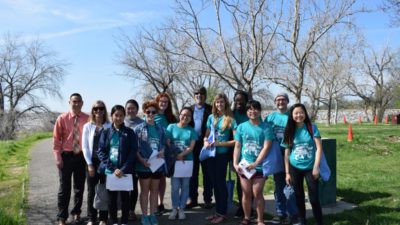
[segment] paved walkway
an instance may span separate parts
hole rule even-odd
[[[56,168],[52,150],[52,139],[47,139],[37,143],[32,149],[31,162],[29,168],[29,173],[30,179],[28,200],[27,221],[29,225],[52,224],[56,224],[57,204],[57,192],[59,183],[58,178],[58,172]],[[161,225],[172,225],[181,224],[202,225],[208,223],[203,219],[214,212],[214,209],[207,210],[199,207],[187,211],[187,219],[182,221],[177,220],[173,221],[168,220],[168,213],[158,218]],[[324,214],[336,213],[348,209],[354,208],[355,207],[339,201],[338,203],[329,207],[323,208]],[[275,207],[272,196],[266,196],[266,212],[272,215]],[[169,179],[167,179],[167,189],[164,201],[165,207],[170,210],[171,207],[170,189]],[[228,217],[230,218],[223,224],[238,224],[239,220],[233,219],[233,215],[236,210],[234,205],[229,211]],[[85,220],[86,215],[86,190],[82,210],[82,216]],[[311,210],[308,204],[307,209],[307,216],[311,216]],[[140,215],[140,209],[139,204],[137,204],[136,213]],[[129,224],[140,224],[138,220],[134,222],[130,222]],[[265,221],[267,225],[270,225],[269,221]]]

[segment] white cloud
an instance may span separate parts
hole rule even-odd
[[[80,21],[84,20],[88,18],[88,12],[84,11],[85,10],[80,10],[77,12],[73,13],[69,12],[65,12],[58,9],[55,9],[50,11],[50,14],[55,16],[64,18],[68,20],[75,21]]]

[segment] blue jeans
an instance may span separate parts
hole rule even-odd
[[[274,195],[277,215],[280,216],[287,217],[288,215],[292,217],[298,215],[298,210],[296,204],[295,198],[291,198],[287,200],[283,192],[283,190],[286,184],[285,178],[286,176],[285,172],[280,172],[273,175],[274,179],[275,187]]]
[[[228,196],[226,184],[226,179],[228,159],[227,153],[219,154],[217,153],[215,157],[207,159],[208,170],[209,172],[214,190],[216,206],[216,213],[225,216],[227,213],[227,202]]]
[[[179,209],[185,209],[187,198],[188,200],[189,194],[189,189],[190,177],[184,178],[178,178],[172,177],[171,180],[171,188],[172,194],[171,192],[172,205],[173,209],[177,209],[179,206]]]

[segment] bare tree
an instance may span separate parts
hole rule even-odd
[[[353,74],[350,84],[350,87],[354,94],[362,99],[366,107],[370,107],[373,118],[376,114],[380,121],[382,120],[385,110],[394,96],[394,91],[400,84],[400,69],[398,65],[398,52],[393,51],[388,47],[386,47],[379,52],[371,48],[366,48],[362,53],[362,60],[359,66],[360,69],[358,74]]]
[[[265,86],[258,86],[261,82],[261,65],[265,61],[269,51],[273,44],[273,39],[277,28],[279,24],[280,8],[279,6],[277,11],[270,8],[275,4],[270,4],[265,0],[238,1],[226,0],[200,1],[184,0],[182,1],[176,1],[176,9],[179,25],[180,26],[170,27],[183,36],[188,37],[199,50],[201,56],[200,58],[197,51],[179,52],[187,57],[197,61],[205,66],[207,71],[221,80],[234,90],[246,90],[251,95],[259,88],[265,88]],[[211,13],[214,13],[215,19],[208,23],[202,22],[202,17],[206,16],[210,17]]]
[[[350,77],[349,75],[354,67],[352,62],[359,47],[358,43],[362,42],[359,38],[355,39],[351,31],[350,30],[332,35],[327,35],[317,44],[319,51],[312,55],[310,58],[313,62],[310,66],[310,76],[311,82],[306,82],[305,87],[305,92],[311,103],[311,116],[314,120],[318,112],[321,103],[327,107],[327,124],[331,125],[331,116],[333,108],[335,105],[335,115],[338,115],[338,104],[342,98],[348,94],[348,84]],[[335,119],[335,123],[337,123],[337,116]]]
[[[381,7],[384,11],[389,13],[391,16],[391,21],[393,26],[399,26],[400,24],[400,0],[384,0],[382,5],[381,6]]]
[[[349,0],[335,1],[325,0],[321,1],[313,0],[295,0],[286,2],[287,11],[287,15],[284,20],[285,24],[279,28],[277,33],[279,38],[282,43],[278,46],[282,46],[276,57],[277,72],[269,74],[269,79],[273,82],[281,86],[294,95],[297,102],[301,102],[305,80],[308,74],[307,65],[313,63],[310,59],[311,56],[319,51],[317,45],[325,35],[329,34],[333,30],[341,28],[343,24],[347,25],[351,24],[351,17],[357,13],[364,11],[364,8],[356,8],[356,4],[357,0]]]
[[[20,38],[9,35],[4,36],[0,43],[0,121],[1,125],[0,134],[0,139],[9,139],[14,138],[16,129],[18,124],[18,119],[28,112],[39,112],[48,111],[47,107],[40,102],[39,93],[52,96],[60,97],[60,84],[64,77],[66,64],[61,62],[57,57],[56,53],[48,50],[44,44],[38,40],[27,43],[23,42]]]

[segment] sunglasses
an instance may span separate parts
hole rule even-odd
[[[148,114],[158,114],[156,113],[158,112],[149,110],[144,113]]]
[[[196,92],[193,94],[198,95],[205,95],[205,93],[200,92]]]
[[[105,109],[105,107],[93,107],[93,109],[91,110],[96,111],[104,111]]]

